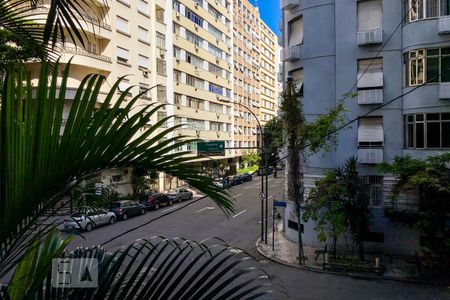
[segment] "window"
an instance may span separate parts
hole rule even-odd
[[[166,92],[166,87],[164,86],[158,85],[157,88],[157,100],[161,102],[165,102],[167,101]]]
[[[158,48],[162,49],[166,49],[165,44],[166,40],[165,39],[165,35],[161,33],[157,32],[156,35],[156,44]]]
[[[209,111],[212,111],[218,113],[223,113],[223,105],[211,102],[209,104]]]
[[[164,23],[164,9],[160,8],[162,7],[156,6],[155,13],[155,17],[158,22],[163,23]]]
[[[149,34],[148,30],[142,27],[138,26],[138,40],[144,42],[148,43],[149,41]]]
[[[157,66],[157,74],[164,76],[168,75],[167,74],[166,69],[166,61],[162,59],[158,58],[156,58]]]
[[[288,46],[291,47],[303,43],[303,20],[302,18],[298,18],[288,23],[288,34],[289,38],[288,39]]]
[[[303,97],[303,89],[304,73],[303,69],[296,69],[298,70],[291,71],[290,74],[292,76],[293,80],[293,82],[297,91],[299,91],[301,97],[302,95]]]
[[[181,55],[181,49],[175,46],[173,48],[174,56],[176,59],[180,59],[182,58]]]
[[[188,128],[195,129],[204,130],[205,128],[205,122],[202,120],[200,120],[188,118],[186,120],[187,126]]]
[[[378,148],[383,146],[384,138],[383,125],[383,121],[382,117],[366,117],[360,119],[358,125],[358,148]]]
[[[174,70],[173,75],[174,73],[174,81],[177,83],[181,82],[181,75],[182,73],[178,70]]]
[[[210,130],[213,131],[221,131],[221,129],[222,123],[210,121]]]
[[[186,52],[186,61],[191,64],[199,68],[204,68],[204,60],[199,57],[188,52]]]
[[[222,50],[215,46],[211,44],[209,44],[208,49],[209,52],[218,58],[221,58],[222,56]]]
[[[118,87],[118,91],[120,92],[124,92],[130,87],[130,83],[128,79],[122,79],[119,84]],[[131,92],[128,92],[128,95],[131,95]]]
[[[129,59],[129,51],[126,49],[119,47],[117,47],[117,59],[119,62],[128,63]]]
[[[138,55],[139,63],[139,68],[148,69],[149,67],[149,58],[145,56],[141,55]]]
[[[406,0],[407,6],[406,10],[409,11],[408,18],[410,22],[411,22],[423,19],[439,17],[440,16],[445,16],[449,15],[450,4],[450,0]]]
[[[209,72],[210,72],[218,76],[222,76],[222,68],[221,68],[218,66],[214,64],[210,63],[209,62],[208,68]]]
[[[165,112],[158,111],[157,114],[157,120],[158,122],[166,118],[167,118],[167,113]],[[165,121],[162,125],[162,127],[167,127],[167,121]]]
[[[362,182],[368,186],[369,192],[369,198],[370,196],[369,202],[372,207],[382,207],[383,205],[383,193],[384,195],[383,186],[383,176],[361,176],[360,178]]]
[[[209,83],[209,91],[214,93],[216,94],[223,95],[223,88],[221,86],[211,83]]]
[[[191,97],[187,97],[187,106],[191,108],[198,109],[204,109],[204,100],[199,99]]]
[[[138,3],[138,11],[146,15],[150,14],[149,13],[149,7],[147,2],[142,0],[139,0]]]
[[[374,29],[378,29],[382,28],[382,4],[380,0],[370,0],[366,1],[358,1],[358,31],[365,31]]]
[[[222,18],[222,14],[217,10],[213,7],[212,6],[211,4],[208,4],[208,12],[216,19],[220,19]]]
[[[189,74],[186,74],[186,84],[192,86],[196,88],[204,89],[204,81],[201,79],[196,77]]]
[[[149,86],[147,84],[141,83],[139,85],[139,93],[141,94],[141,98],[144,99],[151,99],[151,97],[149,95]]]
[[[186,30],[186,39],[192,43],[197,46],[202,47],[203,43],[203,39],[201,38],[197,35],[188,30]]]
[[[177,105],[181,105],[181,101],[182,95],[180,94],[174,93],[174,104]]]
[[[175,0],[173,2],[173,8],[176,12],[180,12],[181,8],[181,5],[179,1]]]
[[[374,59],[366,59],[358,60],[358,76],[357,74],[358,80],[357,87],[362,88],[383,87],[383,58],[376,58]]]
[[[411,51],[405,54],[406,70],[406,84],[410,86],[419,85],[428,82],[450,82],[450,59],[450,48],[436,48],[432,49],[419,49]]]
[[[208,32],[212,34],[210,35],[213,35],[216,39],[221,40],[222,40],[222,32],[220,30],[213,26],[209,24],[208,25]]]
[[[190,10],[186,8],[185,11],[185,16],[189,19],[196,24],[201,27],[203,26],[203,19]]]
[[[118,16],[117,15],[116,24],[116,30],[120,32],[128,34],[129,33],[128,26],[128,21],[125,19]]]
[[[404,126],[405,148],[418,149],[422,149],[427,148],[431,149],[442,148],[450,148],[450,113],[427,113],[425,114],[413,114],[404,116],[405,125]]]

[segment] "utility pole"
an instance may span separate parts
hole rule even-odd
[[[268,242],[268,190],[269,192],[268,185],[268,164],[269,152],[268,145],[266,128],[264,126],[263,129],[263,140],[264,158],[265,174],[262,174],[266,176],[262,176],[261,177],[262,182],[264,178],[265,177],[265,215],[264,222],[265,232],[264,239],[266,245]]]

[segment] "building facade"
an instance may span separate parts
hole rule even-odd
[[[395,178],[379,172],[376,166],[382,162],[391,162],[395,156],[411,155],[415,157],[424,157],[450,151],[450,129],[449,78],[447,70],[447,54],[450,48],[449,29],[449,6],[447,1],[388,1],[384,0],[340,1],[329,0],[317,1],[281,0],[283,19],[281,24],[283,35],[283,70],[284,80],[291,76],[300,92],[307,120],[311,120],[336,105],[339,100],[344,99],[348,118],[352,119],[365,115],[380,105],[384,106],[361,118],[350,127],[339,132],[336,152],[319,153],[307,159],[304,165],[304,174],[306,193],[326,171],[340,166],[351,156],[357,157],[360,164],[360,173],[369,185],[372,221],[371,230],[375,238],[367,243],[373,249],[387,249],[392,253],[413,254],[420,246],[418,233],[397,223],[391,223],[384,216],[383,209],[393,206],[388,194]],[[419,209],[418,196],[404,195],[395,204],[401,209]],[[304,224],[305,243],[317,244],[312,224]],[[286,215],[290,225],[296,220],[291,205]],[[297,232],[288,226],[286,235],[295,240]],[[350,92],[356,93],[355,97],[344,97]],[[416,89],[422,83],[428,83]]]

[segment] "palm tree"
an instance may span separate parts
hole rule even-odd
[[[54,231],[55,225],[42,215],[51,208],[70,190],[102,169],[136,166],[165,173],[183,180],[193,187],[210,196],[227,215],[234,211],[234,205],[226,191],[215,186],[212,179],[204,177],[191,165],[192,159],[186,156],[187,152],[173,151],[192,140],[174,133],[180,126],[161,128],[170,117],[164,118],[149,126],[153,116],[163,105],[150,104],[141,108],[134,106],[140,94],[125,102],[126,91],[113,102],[121,78],[113,86],[98,109],[99,90],[106,78],[95,74],[86,76],[80,85],[73,100],[67,120],[62,121],[70,63],[65,68],[61,77],[58,63],[51,66],[43,62],[37,86],[33,86],[24,64],[9,65],[0,101],[0,279],[16,269],[14,285],[11,289],[13,295],[23,287],[32,294],[41,287],[51,265],[51,259],[61,255],[71,238],[62,240]],[[244,270],[237,271],[235,262],[228,271],[248,273]],[[115,290],[129,281],[121,281],[114,286]],[[204,251],[203,256],[212,252],[199,244]],[[36,274],[31,279],[19,274]],[[224,289],[240,288],[223,284]],[[149,245],[144,243],[141,250],[148,249]],[[14,299],[20,299],[23,294],[19,293]],[[202,293],[208,293],[197,284]],[[115,277],[119,273],[113,273],[111,279]],[[130,280],[137,280],[134,276]]]

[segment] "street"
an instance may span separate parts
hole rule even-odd
[[[228,219],[212,200],[206,198],[199,200],[189,200],[170,206],[164,207],[157,211],[151,211],[143,216],[132,218],[126,221],[120,221],[116,224],[95,229],[88,233],[83,233],[85,240],[78,236],[68,247],[99,245],[124,232],[172,211],[172,213],[115,239],[109,242],[104,246],[110,251],[139,239],[160,235],[168,238],[181,237],[198,241],[211,237],[221,238],[231,245],[242,248],[257,259],[260,265],[272,278],[274,283],[284,286],[291,300],[292,299],[450,299],[450,288],[395,282],[364,280],[338,275],[330,275],[300,270],[275,263],[266,259],[257,253],[255,243],[260,234],[260,218],[261,208],[258,196],[260,191],[260,178],[254,177],[253,181],[244,183],[230,189],[232,196],[236,201],[236,212]],[[269,200],[281,199],[284,186],[284,180],[280,173],[279,178],[270,178],[269,185]],[[278,297],[273,299],[286,299]]]

